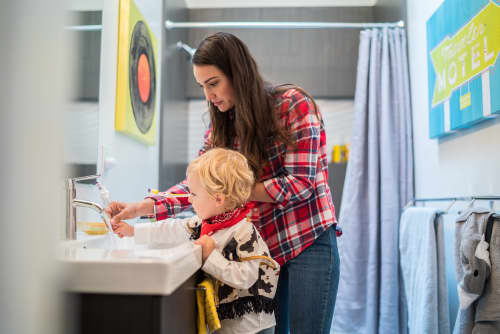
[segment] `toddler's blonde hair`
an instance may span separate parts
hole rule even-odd
[[[251,194],[255,179],[247,160],[242,154],[234,150],[219,148],[213,148],[195,159],[189,164],[186,174],[196,173],[199,177],[202,186],[209,194],[214,195],[218,193],[223,194],[228,201],[231,208],[241,206],[247,202]]]

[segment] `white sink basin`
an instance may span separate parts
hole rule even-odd
[[[63,265],[67,280],[66,291],[77,292],[119,294],[169,295],[197,271],[202,265],[201,247],[188,241],[175,247],[154,249],[140,245],[135,245],[133,238],[126,238],[120,239],[115,235],[110,235],[87,237],[82,240],[65,241],[60,244],[59,253],[59,258]]]

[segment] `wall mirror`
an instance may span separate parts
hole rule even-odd
[[[68,177],[75,177],[95,174],[98,159],[99,127],[99,97],[100,75],[101,37],[102,11],[102,4],[97,1],[73,1],[68,12],[68,36],[72,49],[70,53],[69,68],[71,77],[67,79],[70,85],[68,106],[64,121],[65,129],[65,161]]]

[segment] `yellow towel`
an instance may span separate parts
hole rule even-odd
[[[198,312],[198,334],[207,334],[207,323],[208,325],[209,334],[221,328],[221,326],[216,309],[215,297],[215,293],[213,284],[211,280],[206,277],[202,282],[198,284],[198,288],[200,288],[196,290],[196,296]]]

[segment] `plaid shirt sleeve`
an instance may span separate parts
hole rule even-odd
[[[158,195],[145,197],[155,200],[155,216],[156,220],[163,220],[168,218],[175,217],[175,214],[179,213],[191,207],[187,197],[173,197],[168,194],[188,194],[189,192],[186,178],[184,180],[168,189],[164,192],[160,192]],[[202,147],[199,151],[199,156],[206,152],[211,146],[211,126],[206,132],[204,138],[204,143]]]
[[[298,91],[296,91],[284,100],[280,107],[282,117],[280,122],[289,129],[292,141],[295,142],[296,147],[288,147],[285,153],[282,170],[278,176],[268,179],[263,182],[267,193],[275,202],[282,209],[298,201],[303,201],[309,198],[313,193],[317,170],[317,164],[320,153],[320,144],[321,124],[314,111],[314,107],[311,101]]]

